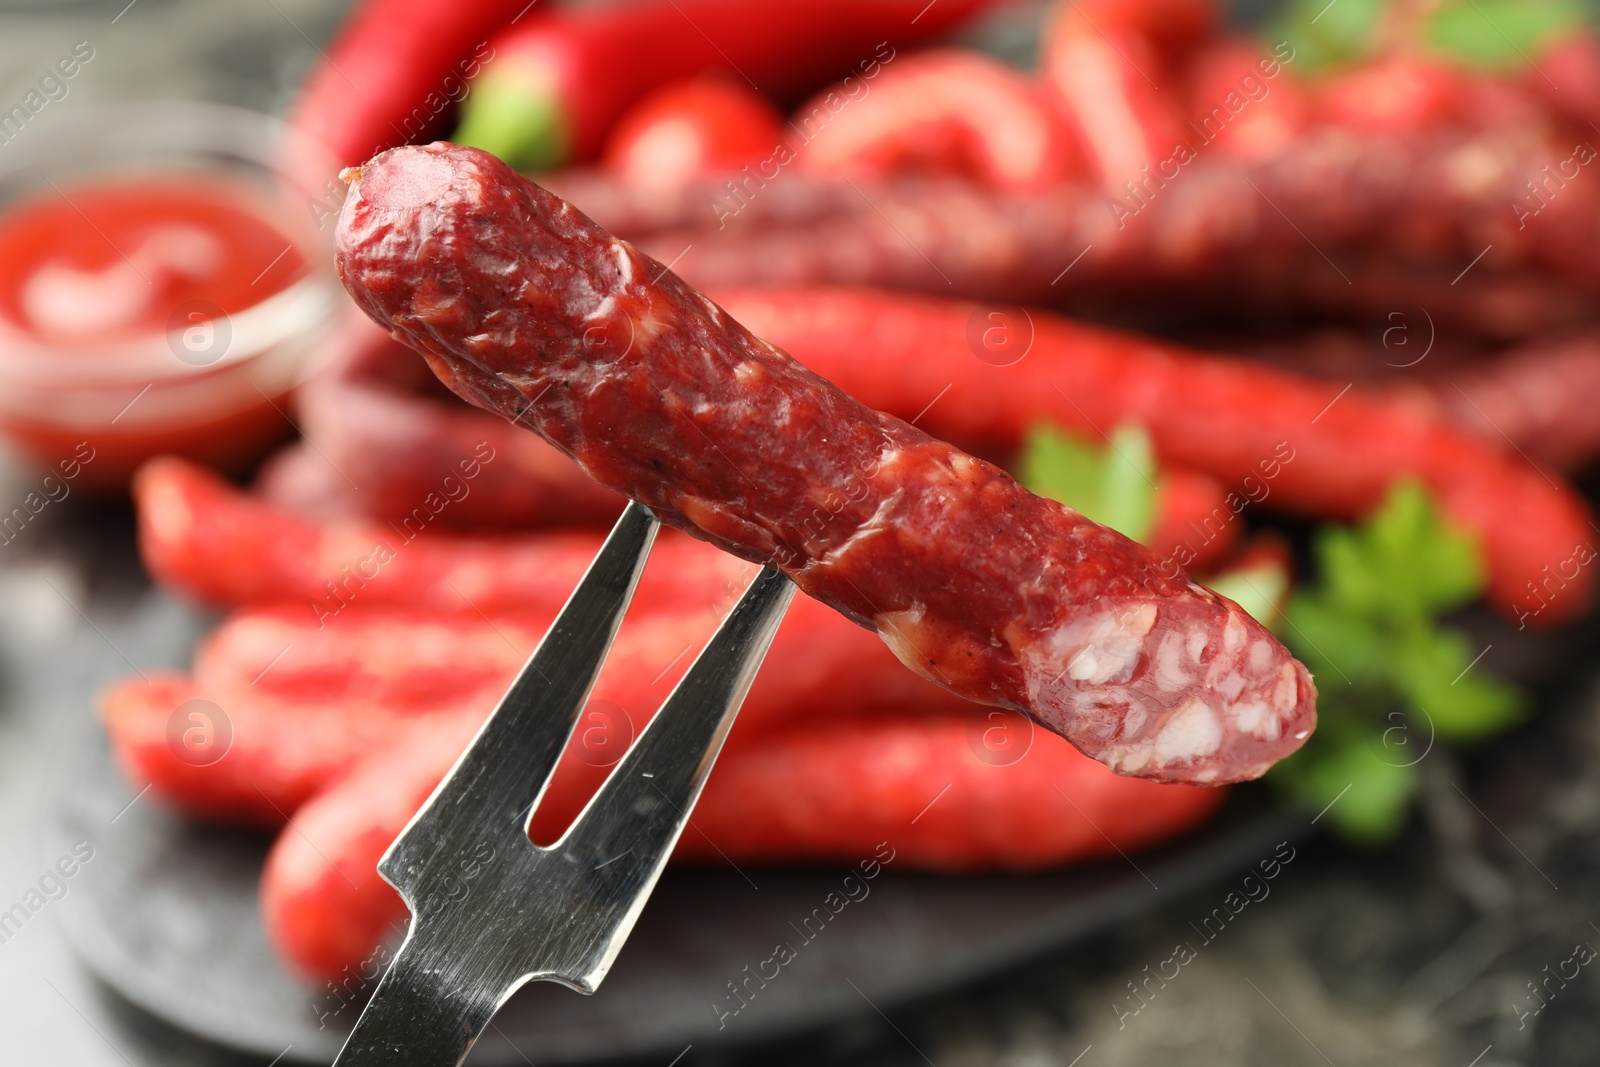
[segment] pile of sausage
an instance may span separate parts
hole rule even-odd
[[[432,528],[428,509],[484,487],[502,457],[491,446],[464,454],[460,468],[400,519],[312,518],[245,493],[180,460],[159,461],[143,470],[137,488],[143,557],[159,582],[192,600],[229,609],[186,673],[130,677],[104,694],[101,710],[123,769],[166,801],[208,819],[259,827],[295,826],[279,836],[264,876],[262,898],[269,929],[286,958],[311,975],[334,975],[364,959],[404,910],[398,897],[375,873],[375,862],[449,767],[525,660],[598,549],[601,531],[463,536]],[[1219,805],[1224,791],[1120,777],[1018,714],[974,705],[908,672],[878,637],[803,596],[791,608],[680,845],[680,856],[708,861],[845,860],[890,839],[908,864],[936,869],[1032,868],[1143,847],[1197,824]],[[746,562],[680,535],[660,539],[621,634],[534,824],[536,839],[555,838],[669,692],[756,569]]]
[[[1208,347],[1245,350],[1266,322],[1288,350],[1311,321],[1352,338],[1366,376],[1298,361],[1294,368],[1381,391],[1435,398],[1443,413],[1500,444],[1538,448],[1572,470],[1600,453],[1586,410],[1600,395],[1600,344],[1591,292],[1600,276],[1593,235],[1600,223],[1600,184],[1590,173],[1600,115],[1600,42],[1587,30],[1558,37],[1504,71],[1463,70],[1403,37],[1364,61],[1325,73],[1293,41],[1228,34],[1207,0],[1061,3],[1046,24],[1035,77],[958,53],[909,54],[891,61],[871,83],[843,83],[800,106],[791,119],[792,164],[697,176],[667,188],[627,180],[608,168],[573,168],[550,176],[553,189],[699,287],[846,284],[1059,308],[1079,315],[1208,337]],[[1494,408],[1464,403],[1449,379],[1481,377],[1490,362],[1504,391]],[[1563,359],[1522,359],[1559,344]],[[1024,174],[998,165],[1033,160]],[[901,91],[921,101],[910,116]]]
[[[535,840],[553,839],[605,776],[762,562],[779,566],[809,596],[796,599],[678,851],[701,860],[852,860],[887,838],[906,863],[934,869],[1035,868],[1154,844],[1207,818],[1231,782],[1259,776],[1315,728],[1314,682],[1267,629],[1193,578],[1228,564],[1253,511],[1342,520],[1362,517],[1401,479],[1418,479],[1482,547],[1493,603],[1512,618],[1545,625],[1586,611],[1592,589],[1593,514],[1563,477],[1600,454],[1590,398],[1600,396],[1600,343],[1585,292],[1600,276],[1591,239],[1600,207],[1577,158],[1600,108],[1600,47],[1563,43],[1562,68],[1596,75],[1555,96],[1524,75],[1467,74],[1396,52],[1313,79],[1293,43],[1230,38],[1207,0],[1075,0],[1050,12],[1034,75],[959,48],[912,48],[987,6],[947,0],[924,25],[894,0],[862,17],[859,64],[793,46],[794,6],[680,0],[673,19],[715,7],[728,45],[660,47],[670,28],[576,8],[490,32],[522,6],[482,0],[446,17],[414,0],[367,0],[332,55],[384,91],[350,106],[348,81],[321,70],[296,112],[354,165],[336,233],[340,274],[358,306],[298,401],[305,441],[272,458],[248,494],[178,460],[152,463],[135,486],[145,563],[164,586],[229,612],[184,673],[129,680],[106,693],[102,711],[125,771],[169,802],[213,820],[281,827],[261,894],[270,933],[292,964],[328,976],[365,958],[404,912],[373,866],[470,737],[565,600],[626,497],[644,501],[670,526],[533,827]],[[561,86],[573,135],[534,182],[484,152],[445,144],[379,149],[446,128],[451,106],[424,103],[431,81],[458,76],[520,48],[570,51]],[[728,48],[774,101],[797,106],[773,149],[744,164],[720,155],[666,180],[615,137],[659,114],[618,94],[730,62]],[[1049,424],[1093,441],[1130,422],[1146,430],[1160,460],[1155,528],[1140,545],[1020,486],[1005,469],[1032,428]],[[214,726],[197,749],[181,727],[197,714]],[[1131,320],[1189,344],[1107,326]]]

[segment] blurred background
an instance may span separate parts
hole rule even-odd
[[[1427,618],[1451,629],[1449,663],[1455,655],[1516,693],[1475,693],[1483,725],[1453,723],[1440,708],[1462,689],[1442,689],[1445,697],[1362,704],[1365,742],[1384,768],[1403,768],[1402,780],[1337,762],[1345,753],[1322,752],[1302,776],[1304,790],[1282,782],[1236,790],[1207,836],[1091,866],[1083,881],[1063,881],[1059,902],[1027,895],[1001,875],[975,882],[960,901],[939,896],[938,875],[905,875],[901,912],[861,918],[861,929],[837,928],[838,939],[860,943],[829,962],[830,971],[766,990],[763,1004],[776,1002],[771,1019],[725,1033],[713,1008],[690,1021],[657,1018],[681,1011],[668,997],[654,1007],[642,992],[638,1017],[654,1017],[635,1040],[614,1040],[616,1033],[565,1034],[558,1061],[654,1064],[901,1064],[1096,1067],[1151,1064],[1421,1064],[1467,1067],[1586,1064],[1600,1061],[1600,988],[1588,965],[1600,943],[1600,691],[1595,690],[1593,611],[1572,611],[1558,629],[1519,627],[1515,611],[1495,611],[1483,603],[1484,566],[1462,566],[1471,576],[1459,593],[1445,592]],[[327,1063],[323,1048],[309,1048],[298,1033],[318,1029],[330,1005],[345,1005],[333,984],[290,976],[268,952],[262,933],[250,934],[251,954],[217,962],[216,974],[192,970],[192,990],[173,984],[139,993],[141,957],[152,975],[180,973],[203,953],[233,952],[217,927],[255,919],[254,878],[270,840],[258,830],[189,830],[178,801],[149,797],[112,764],[94,714],[99,693],[120,676],[188,669],[195,643],[223,617],[214,608],[197,608],[180,560],[153,580],[139,554],[136,514],[127,498],[125,469],[94,488],[40,457],[39,438],[15,431],[0,468],[0,502],[49,498],[0,544],[0,909],[22,903],[28,921],[0,931],[0,1046],[7,1062],[86,1065]],[[1300,375],[1337,403],[1341,387],[1446,396],[1429,411],[1449,405],[1449,386],[1492,425],[1505,415],[1490,402],[1515,386],[1493,375],[1502,353],[1581,335],[1594,276],[1524,260],[1498,268],[1502,287],[1466,300],[1437,326],[1426,312],[1451,292],[1450,274],[1473,265],[1474,221],[1448,217],[1437,228],[1459,232],[1468,252],[1446,266],[1407,246],[1405,237],[1358,268],[1350,251],[1376,239],[1364,231],[1331,258],[1293,224],[1299,213],[1278,211],[1303,261],[1364,272],[1349,288],[1361,298],[1326,298],[1320,282],[1301,291],[1271,284],[1277,261],[1217,282],[1201,270],[1153,269],[1149,286],[1134,267],[1112,263],[1094,284],[1055,299],[1047,277],[1077,254],[1078,245],[1051,250],[1050,271],[1014,291],[984,291],[984,268],[900,252],[913,267],[884,267],[883,277],[849,278],[907,290],[937,290],[913,277],[923,258],[934,271],[971,267],[971,278],[957,275],[965,295],[1007,312],[1048,304],[1073,315],[1224,355],[1247,350],[1252,365]],[[327,50],[350,5],[298,0],[142,0],[86,3],[0,0],[0,107],[22,104],[63,56],[77,53],[81,65],[0,149],[8,201],[50,143],[51,122],[79,148],[89,137],[109,144],[155,137],[137,118],[89,126],[93,106],[134,101],[203,101],[283,118],[313,71],[330,63]],[[269,500],[321,522],[359,515],[406,516],[419,481],[398,489],[406,504],[346,497],[340,482],[371,484],[365,474],[349,480],[334,432],[342,401],[335,389],[318,402],[290,400],[299,379],[263,391],[255,388],[265,402],[243,453],[201,457],[242,483],[257,476],[268,448],[326,431],[321,445],[303,446],[257,488]],[[1209,573],[1255,574],[1282,584],[1261,610],[1308,620],[1315,605],[1293,608],[1287,588],[1329,589],[1323,520],[1349,526],[1380,512],[1374,507],[1333,507],[1250,524],[1250,535],[1275,530],[1248,558],[1241,548]],[[1022,69],[1033,70],[1042,23],[1073,16],[1073,4],[1001,3],[939,38]],[[1338,69],[1337,38],[1316,37],[1334,23],[1357,27],[1387,5],[1346,0],[1283,13],[1283,5],[1261,0],[1233,5],[1226,14],[1237,35],[1295,26],[1321,42],[1322,54],[1302,44],[1301,59]],[[663,260],[673,258],[677,230],[665,223],[652,231],[653,210],[670,217],[676,208],[648,195],[632,200],[621,178],[612,187],[580,167],[553,182],[603,221],[637,219],[647,249]],[[1555,491],[1592,504],[1598,496],[1589,441],[1556,461],[1538,447],[1538,427],[1517,440],[1479,426],[1476,441],[1507,464],[1526,461]],[[1585,171],[1555,183],[1538,175],[1561,160],[1534,153],[1516,161],[1547,195],[1507,205],[1498,229],[1520,233],[1525,214],[1549,203],[1595,202],[1580,184],[1600,180]],[[470,1062],[543,1062],[537,1020],[561,1012],[565,990],[543,990],[529,1030],[510,1029]],[[1587,349],[1526,406],[1536,413],[1576,404],[1575,423],[1587,422]],[[60,882],[62,895],[35,909],[28,898],[71,852],[84,818],[99,821],[99,850]],[[363,347],[341,339],[349,326],[310,297],[301,309],[278,310],[276,321],[308,316],[316,347]],[[1443,379],[1383,377],[1392,368],[1408,368],[1426,319],[1428,352],[1436,335],[1452,355]],[[29,394],[38,382],[7,373],[0,401],[15,419],[32,407],[48,425],[53,393]],[[1518,5],[1492,5],[1479,37],[1501,37],[1512,52],[1540,32],[1522,25]],[[1099,221],[1081,231],[1092,236],[1119,221],[1115,205],[1102,220],[1108,195],[1123,197],[1124,215],[1145,210],[1137,194],[1111,183],[1088,197]],[[729,286],[743,279],[701,245],[701,259],[684,262],[683,275]],[[1371,112],[1404,109],[1407,82],[1374,77],[1366,91]],[[1528,19],[1587,24],[1589,9],[1574,5],[1528,5]],[[1594,248],[1595,220],[1584,205],[1564,217],[1572,245]],[[521,530],[526,517],[475,513],[455,531]],[[1558,274],[1566,303],[1550,297],[1550,324],[1523,314],[1527,291],[1554,290]],[[1348,817],[1338,807],[1356,782],[1392,797]],[[212,116],[185,126],[188,137],[201,127],[249,141],[246,119]],[[969,916],[1010,911],[1019,920],[993,934],[955,928]],[[1458,542],[1434,531],[1416,535],[1422,559],[1435,560],[1458,550]],[[274,970],[274,1002],[254,1006],[249,997],[251,969]],[[408,371],[395,371],[392,377],[413,401],[446,402]],[[1328,185],[1321,195],[1358,218],[1370,207],[1346,187]],[[1154,429],[1155,445],[1138,474],[1146,480],[1172,459],[1159,431]],[[1119,484],[1117,460],[1091,439],[1083,454],[1106,465],[1106,486]],[[314,259],[326,235],[299,215],[307,237],[290,240]],[[705,973],[737,975],[725,960],[758,960],[741,948],[707,963]],[[1382,451],[1388,426],[1374,422],[1372,437],[1348,442],[1351,449]],[[1314,662],[1320,684],[1326,682],[1356,652],[1334,647],[1330,670]],[[846,979],[883,997],[815,992]],[[1191,945],[1177,982],[1149,977],[1173,966],[1180,945]],[[1373,158],[1395,160],[1390,148],[1411,134],[1391,127]],[[205,850],[239,855],[235,867],[192,860]],[[666,951],[650,981],[671,985],[674,955]],[[603,519],[607,502],[579,499],[572,508]],[[1377,544],[1411,520],[1396,519],[1360,544]],[[1524,114],[1508,104],[1504,121],[1513,135],[1523,130]],[[1135,428],[1122,442],[1135,453],[1153,447]],[[795,889],[799,900],[824,891],[830,876]],[[80,294],[67,319],[108,295]],[[1218,908],[1228,913],[1221,936],[1205,922]],[[71,459],[70,438],[42,451]],[[1319,165],[1309,158],[1277,161],[1286,170]],[[710,1002],[724,992],[712,981],[695,1000]],[[44,479],[54,469],[68,488],[58,495]],[[1552,145],[1579,126],[1566,114]],[[738,919],[765,932],[765,912]],[[313,354],[294,364],[293,376],[323,358]],[[96,939],[118,939],[115,953],[96,950]],[[936,980],[913,979],[924,957]],[[897,207],[860,214],[906,219]],[[242,314],[233,316],[234,339],[246,337]],[[893,197],[893,174],[871,174],[886,181],[882,197]],[[1559,251],[1551,262],[1577,262],[1582,254]],[[974,349],[978,361],[1002,366],[1011,357],[991,358]],[[1446,726],[1413,712],[1419,704],[1432,710]],[[1486,510],[1521,507],[1516,500],[1486,503]],[[129,829],[122,849],[110,842],[119,828]],[[211,366],[207,338],[195,363]],[[1215,215],[1189,221],[1203,234]],[[1250,881],[1276,859],[1272,878]],[[1035,463],[1050,452],[1034,440]],[[325,177],[335,166],[306,165]],[[279,1016],[299,1021],[274,1030]],[[516,459],[538,471],[540,459]],[[627,1032],[627,1018],[607,1024]],[[1312,258],[1293,235],[1315,247]],[[894,944],[894,960],[877,954]],[[1285,637],[1303,658],[1313,655]]]

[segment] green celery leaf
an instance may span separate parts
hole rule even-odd
[[[1593,16],[1593,5],[1577,0],[1456,0],[1431,13],[1423,27],[1423,39],[1428,48],[1448,59],[1470,66],[1488,69],[1504,69],[1534,61],[1549,43],[1580,31]]]
[[[1018,462],[1018,478],[1029,490],[1068,505],[1087,517],[1108,526],[1140,542],[1154,529],[1156,501],[1154,452],[1148,436],[1139,426],[1130,424],[1116,428],[1105,448],[1097,448],[1047,426],[1036,427],[1027,435]]]

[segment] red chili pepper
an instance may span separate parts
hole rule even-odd
[[[594,158],[619,115],[651,89],[673,80],[712,70],[748,80],[760,91],[787,102],[845,73],[863,74],[900,49],[931,39],[982,11],[993,0],[946,0],[931,6],[919,0],[778,0],[645,0],[636,3],[563,8],[505,31],[490,41],[495,55],[473,87],[454,139],[489,151],[523,169],[553,168],[567,162]]]
[[[837,862],[868,860],[886,840],[894,852],[878,856],[897,869],[1036,869],[1148,847],[1203,821],[1223,801],[1225,790],[1162,785],[1116,776],[1042,729],[1031,732],[1016,715],[975,709],[973,715],[863,722],[781,733],[722,754],[675,855],[714,863],[807,859]],[[454,739],[424,738],[374,757],[296,813],[292,829],[279,835],[263,874],[261,901],[270,937],[291,965],[310,975],[329,978],[367,957],[405,913],[398,896],[374,872],[376,861],[454,761]],[[559,789],[554,781],[544,803]]]
[[[509,22],[524,26],[544,16],[540,11],[517,18],[531,6],[528,0],[476,0],[444,4],[421,0],[361,0],[305,83],[291,111],[290,125],[329,148],[338,164],[355,165],[381,149],[437,135],[449,121],[457,103],[469,93],[468,84],[496,54],[487,39]]]
[[[775,156],[789,136],[782,115],[771,101],[741,82],[728,77],[707,76],[670,83],[644,97],[619,119],[602,150],[602,164],[626,181],[643,186],[674,186],[693,176],[728,174]]]
[[[799,165],[812,173],[878,177],[911,171],[958,174],[1005,191],[1049,188],[1076,175],[1080,169],[1067,131],[1038,86],[1013,68],[981,54],[951,49],[912,55],[885,66],[878,78],[832,86],[801,106],[794,119]]]
[[[1103,30],[1073,4],[1057,7],[1040,43],[1040,74],[1078,140],[1090,170],[1104,187],[1119,191],[1127,182],[1138,183],[1149,169],[1170,156],[1183,137],[1183,123],[1173,105],[1174,87],[1148,40],[1139,34],[1115,27]],[[1163,94],[1156,79],[1167,82],[1169,92]]]
[[[1316,89],[1318,117],[1326,123],[1363,133],[1416,134],[1468,116],[1463,113],[1469,97],[1469,76],[1451,65],[1398,55],[1335,74]]]
[[[1066,8],[1073,8],[1084,21],[1100,31],[1136,34],[1148,41],[1164,62],[1171,64],[1187,58],[1225,23],[1224,13],[1214,0],[1071,0],[1056,5],[1055,16],[1060,18]]]
[[[868,290],[795,288],[716,292],[715,299],[744,325],[869,405],[906,413],[908,398],[952,394],[931,407],[918,423],[935,433],[961,439],[1016,443],[1028,427],[1045,420],[1088,434],[1132,420],[1148,429],[1161,459],[1203,471],[1270,508],[1318,516],[1356,518],[1379,503],[1390,486],[1405,476],[1417,476],[1437,495],[1447,515],[1482,538],[1493,601],[1509,614],[1534,606],[1531,586],[1593,541],[1592,513],[1578,495],[1523,459],[1455,426],[1425,404],[1311,380],[1244,362],[1192,353],[1174,345],[1083,325],[1043,312],[1031,312],[1026,325],[1032,340],[1025,357],[1003,368],[979,360],[970,329],[989,309],[974,304]],[[1595,574],[1585,568],[1555,600],[1552,612],[1564,620],[1583,612],[1591,598]]]

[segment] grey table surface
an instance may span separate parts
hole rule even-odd
[[[1249,906],[1174,979],[1137,998],[1133,988],[1234,888],[1226,883],[1167,901],[1124,928],[960,989],[881,1013],[865,1005],[857,1018],[779,1046],[706,1054],[690,1048],[677,1063],[803,1063],[1127,1067],[1150,1064],[1495,1067],[1600,1063],[1600,986],[1590,968],[1537,1001],[1528,992],[1584,942],[1600,947],[1600,703],[1591,683],[1574,674],[1544,694],[1537,721],[1466,768],[1439,751],[1422,762],[1424,786],[1419,817],[1400,844],[1376,853],[1354,853],[1322,838],[1309,841],[1266,898]],[[126,510],[69,497],[0,550],[0,910],[21,899],[72,844],[51,837],[45,808],[82,721],[47,710],[65,702],[88,717],[100,678],[81,666],[74,649],[96,647],[95,661],[149,670],[172,658],[137,627],[118,625],[155,594],[137,580]],[[189,97],[280,111],[346,5],[302,0],[0,0],[0,104],[20,97],[48,63],[78,40],[90,41],[96,54],[59,107],[90,99]],[[212,1066],[249,1062],[186,1037],[130,1008],[86,973],[67,951],[52,916],[73,900],[69,892],[0,945],[0,1063],[80,1067]],[[11,463],[0,465],[0,503],[22,498],[35,475]],[[1595,637],[1592,626],[1559,640],[1580,668]],[[1484,663],[1516,674],[1515,651],[1499,647]],[[1003,25],[992,33],[998,50],[1016,47]]]

